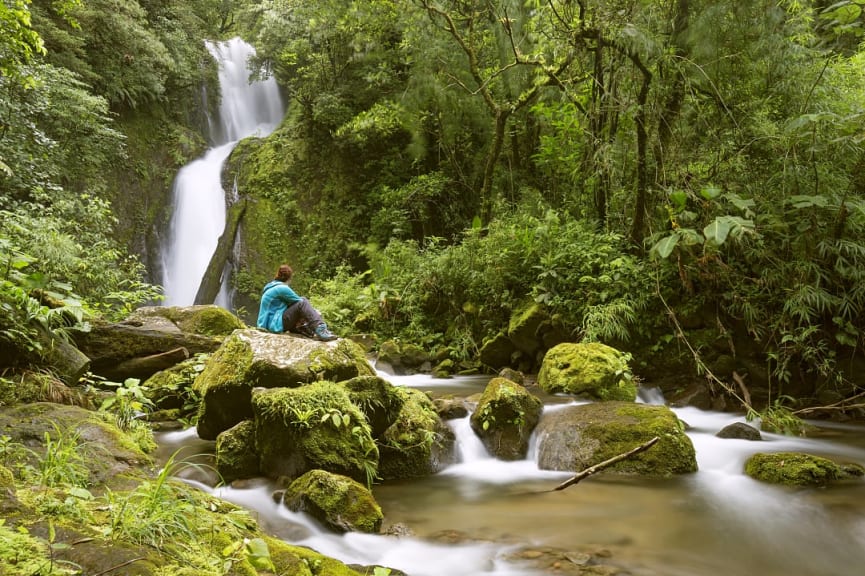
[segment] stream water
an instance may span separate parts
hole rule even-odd
[[[166,306],[193,304],[200,284],[225,226],[226,214],[226,195],[221,179],[223,163],[240,140],[253,135],[266,136],[276,128],[283,115],[283,106],[277,85],[273,77],[263,81],[251,81],[247,61],[255,50],[248,44],[237,38],[228,41],[207,44],[208,49],[219,64],[220,106],[217,121],[210,120],[209,130],[212,146],[204,155],[182,168],[175,178],[172,195],[173,208],[168,240],[163,252],[163,284]],[[224,307],[229,308],[228,284],[223,277],[223,285],[216,303]]]
[[[684,408],[674,410],[689,426],[688,434],[696,448],[699,472],[667,480],[617,477],[600,473],[562,491],[550,490],[572,475],[538,470],[532,453],[523,461],[505,462],[491,458],[469,428],[468,417],[452,421],[462,461],[428,478],[374,485],[373,492],[385,515],[385,527],[399,523],[411,528],[412,536],[329,533],[303,514],[292,513],[271,500],[272,484],[264,480],[251,481],[242,487],[212,488],[208,479],[188,477],[187,481],[251,510],[267,530],[292,543],[304,545],[348,563],[390,566],[413,576],[499,576],[570,573],[515,559],[513,552],[530,546],[565,550],[569,558],[599,557],[622,574],[640,576],[858,576],[865,573],[865,480],[850,481],[823,488],[796,489],[759,483],[742,474],[744,461],[755,452],[799,451],[865,464],[865,427],[817,423],[822,429],[817,438],[794,438],[764,433],[762,442],[716,438],[715,433],[730,423],[744,420],[743,416]],[[447,393],[466,396],[482,390],[488,378],[433,379],[428,376],[383,376],[394,384],[414,387],[437,395]],[[193,429],[159,435],[162,457],[181,448],[181,457],[213,451],[213,443],[198,439]],[[562,397],[542,397],[546,410],[554,410],[572,401]],[[663,403],[659,394],[644,390],[640,402]]]

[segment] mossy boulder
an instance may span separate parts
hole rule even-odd
[[[36,466],[35,458],[45,450],[46,434],[57,445],[68,444],[75,447],[75,461],[88,476],[90,485],[106,482],[137,467],[150,464],[151,458],[142,451],[135,439],[123,432],[112,423],[103,419],[100,414],[78,407],[41,402],[10,407],[0,407],[0,433],[10,437],[10,441],[25,445],[32,451],[30,464]]]
[[[795,486],[820,486],[836,480],[840,480],[863,476],[865,468],[857,464],[840,464],[826,458],[803,453],[789,452],[757,453],[751,456],[745,463],[745,473],[749,476],[762,482]]]
[[[375,376],[374,371],[367,361],[360,346],[346,338],[330,342],[321,342],[285,334],[273,334],[254,329],[234,331],[211,357],[202,373],[195,379],[194,390],[202,397],[197,428],[200,437],[212,440],[221,432],[252,416],[251,392],[254,387],[272,388],[295,387],[319,380],[342,381],[358,376]]]
[[[516,349],[510,339],[505,332],[499,332],[495,336],[486,338],[483,341],[479,353],[479,358],[481,363],[494,369],[504,367],[510,364],[512,355]]]
[[[238,329],[243,329],[247,327],[244,322],[224,308],[214,305],[196,305],[183,307],[175,306],[168,307],[156,306],[141,307],[132,312],[126,319],[126,323],[147,322],[154,317],[167,319],[183,333],[198,334],[210,336],[226,336]]]
[[[341,383],[346,389],[353,404],[359,407],[364,414],[369,425],[374,438],[379,438],[396,420],[405,401],[405,396],[399,392],[400,389],[381,377],[375,376],[360,376]]]
[[[530,436],[538,422],[543,408],[542,402],[520,385],[507,379],[498,377],[491,380],[487,385],[470,420],[471,426],[491,455],[504,460],[514,460],[523,459],[527,453]]]
[[[661,477],[696,472],[697,465],[694,447],[684,430],[684,425],[668,407],[613,401],[607,401],[568,407],[543,414],[537,428],[538,452],[538,465],[541,469],[577,472],[628,451],[656,437],[660,440],[647,450],[612,465],[604,472]]]
[[[255,448],[255,426],[251,420],[246,420],[221,433],[217,436],[215,450],[216,450],[215,467],[224,482],[229,483],[237,479],[251,478],[260,475],[259,458]]]
[[[193,394],[192,390],[195,379],[203,370],[206,365],[207,355],[200,354],[181,362],[167,369],[157,372],[145,380],[142,387],[147,398],[152,401],[157,410],[164,410],[181,409],[185,416],[190,412],[197,409],[197,405],[191,406]]]
[[[420,346],[412,343],[401,343],[396,340],[387,340],[380,345],[376,362],[377,367],[381,370],[398,375],[412,374],[430,369],[430,354]]]
[[[271,478],[285,477],[294,479],[313,469],[320,469],[346,476],[365,483],[375,476],[379,454],[364,415],[352,402],[346,389],[340,385],[326,380],[297,388],[284,388],[256,391],[252,397],[253,418],[255,425],[255,440],[261,472]]]
[[[628,364],[629,356],[609,346],[599,343],[562,343],[548,350],[543,360],[538,376],[538,386],[548,393],[564,393],[582,397],[600,400],[608,400],[635,401],[637,394],[637,387],[633,380]]]
[[[516,310],[509,320],[507,335],[515,348],[531,356],[542,346],[542,336],[539,331],[543,323],[548,320],[549,316],[545,309],[540,303],[530,302]]]
[[[395,422],[378,438],[380,454],[378,476],[384,480],[420,477],[434,474],[455,461],[455,437],[449,427],[441,420],[431,399],[422,392],[409,388],[398,388],[397,392],[403,397],[403,403]]]
[[[283,496],[283,504],[291,510],[297,512],[305,512],[332,530],[339,532],[355,532],[377,533],[381,527],[383,516],[381,509],[368,489],[350,478],[322,470],[312,470],[293,481],[286,490]]]

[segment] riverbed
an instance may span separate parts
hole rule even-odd
[[[491,458],[470,429],[467,417],[448,422],[456,436],[461,461],[428,478],[375,485],[372,490],[384,513],[384,528],[396,526],[409,530],[411,535],[331,534],[304,515],[290,512],[272,500],[273,484],[261,478],[233,487],[211,488],[211,480],[188,473],[188,481],[251,510],[267,530],[292,543],[307,546],[347,563],[390,566],[413,576],[502,576],[567,573],[568,564],[598,563],[613,573],[640,576],[860,576],[865,570],[865,480],[859,479],[820,488],[792,488],[758,483],[743,474],[744,461],[755,452],[801,451],[865,465],[865,427],[814,422],[821,429],[815,437],[797,438],[763,433],[763,441],[720,439],[714,435],[727,424],[746,421],[743,415],[674,407],[696,449],[699,472],[671,479],[647,479],[598,474],[559,492],[551,490],[572,474],[538,470],[532,445],[525,461],[505,462]],[[488,378],[470,377],[441,380],[422,375],[396,377],[382,374],[392,383],[433,393],[466,396],[482,390]],[[212,453],[214,443],[201,441],[192,429],[158,435],[162,458],[181,448],[180,457]],[[546,410],[554,410],[573,402],[570,398],[541,396]],[[642,390],[639,402],[664,403],[658,391]]]

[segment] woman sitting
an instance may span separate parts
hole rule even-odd
[[[265,285],[262,294],[257,322],[257,327],[273,332],[292,332],[323,341],[330,341],[338,337],[330,332],[320,313],[312,307],[307,298],[297,295],[289,285],[292,279],[293,271],[289,265],[283,264],[278,268],[275,279]]]

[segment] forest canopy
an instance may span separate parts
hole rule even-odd
[[[171,178],[206,142],[200,93],[214,75],[203,41],[240,35],[258,49],[254,70],[275,77],[289,99],[286,118],[274,135],[243,148],[244,158],[232,163],[241,195],[271,201],[304,283],[342,334],[363,331],[419,343],[467,366],[528,307],[538,305],[561,339],[605,341],[643,358],[645,377],[682,366],[651,366],[660,358],[679,357],[691,372],[757,389],[763,404],[856,402],[865,320],[865,160],[863,145],[865,1],[671,1],[277,0],[207,2],[68,0],[4,0],[0,5],[0,194],[3,285],[2,339],[26,339],[28,322],[52,311],[33,291],[48,290],[73,309],[116,316],[156,296],[160,276],[154,261]],[[237,293],[253,298],[277,262],[238,262]],[[525,354],[513,363],[531,371],[539,358]]]

